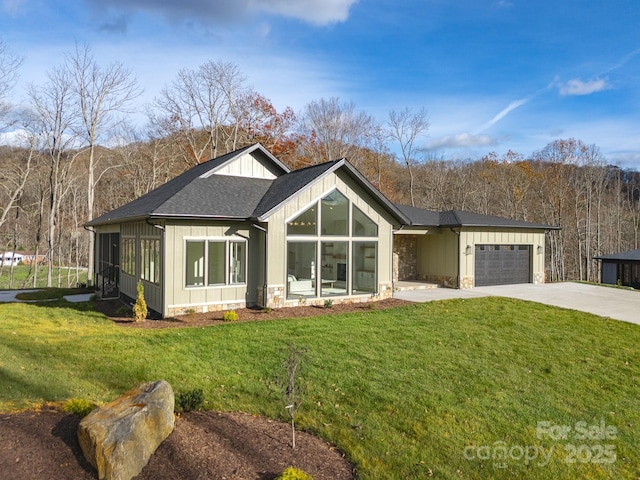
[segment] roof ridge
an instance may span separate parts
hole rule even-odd
[[[340,159],[332,160],[318,163],[299,168],[300,169],[293,170],[288,173],[295,173],[304,171],[322,166],[326,167],[329,164],[336,164],[339,162],[346,161],[345,157]]]

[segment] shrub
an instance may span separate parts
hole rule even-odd
[[[238,314],[234,311],[236,310],[228,310],[230,311],[225,311],[223,314],[223,321],[228,322],[233,322],[238,320]]]
[[[63,404],[62,410],[65,412],[79,415],[79,416],[83,417],[89,414],[93,410],[98,407],[97,405],[87,400],[74,398],[67,401]]]
[[[139,281],[137,287],[137,296],[136,301],[133,307],[133,311],[134,317],[137,321],[142,321],[146,319],[148,312],[147,306],[146,302],[144,298],[144,287],[141,281]]]
[[[294,468],[289,466],[276,480],[313,480],[312,476],[299,469]]]
[[[189,411],[200,410],[203,404],[204,400],[204,394],[203,389],[196,389],[190,390],[177,394],[175,399],[176,407],[176,411],[189,412]]]
[[[332,308],[333,306],[333,301],[332,299],[328,299],[324,301],[324,308]]]

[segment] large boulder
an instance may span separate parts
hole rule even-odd
[[[170,435],[174,428],[174,393],[170,385],[163,380],[143,384],[127,392],[114,401],[95,410],[81,420],[78,429],[78,440],[87,461],[97,469],[99,480],[128,480],[140,473],[162,441]]]

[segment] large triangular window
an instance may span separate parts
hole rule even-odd
[[[295,218],[291,220],[287,223],[287,235],[316,235],[317,229],[317,209],[316,205],[314,205],[306,210]]]
[[[352,228],[353,236],[364,237],[378,237],[378,225],[374,222],[358,208],[354,204],[353,211],[353,226]]]

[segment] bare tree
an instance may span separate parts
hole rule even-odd
[[[217,156],[221,142],[231,149],[235,148],[237,139],[239,116],[237,100],[244,93],[246,78],[240,71],[237,65],[220,61],[216,62],[209,61],[195,70],[184,69],[179,72],[177,77],[169,86],[164,88],[149,112],[150,121],[157,131],[159,136],[171,136],[181,148],[185,162],[190,166]],[[232,125],[227,136],[229,142],[225,142],[222,127],[230,122]]]
[[[0,229],[6,221],[10,211],[14,208],[22,195],[30,173],[35,152],[33,148],[26,149],[22,148],[12,148],[8,158],[3,161],[3,167],[0,171],[0,192],[4,193],[0,195],[0,199],[3,200],[0,204]]]
[[[72,89],[81,119],[78,123],[79,135],[88,150],[87,183],[87,222],[94,218],[95,188],[97,183],[96,170],[99,160],[96,156],[96,147],[99,141],[106,141],[119,120],[115,114],[127,112],[130,103],[142,93],[129,70],[125,69],[121,63],[112,63],[103,69],[96,62],[87,45],[77,46],[74,52],[66,56],[65,67],[68,71]],[[89,232],[88,253],[88,282],[92,282],[94,270],[94,236]]]
[[[3,167],[0,171],[0,191],[5,194],[0,196],[0,229],[7,220],[9,213],[21,196],[24,190],[31,168],[34,152],[33,143],[27,140],[29,148],[11,148],[7,159],[3,163]],[[22,64],[22,59],[10,51],[5,43],[0,38],[0,121],[4,118],[11,108],[11,104],[7,98],[14,86],[18,75],[18,70]],[[0,123],[0,131],[2,126]]]
[[[415,157],[416,151],[414,144],[417,138],[426,133],[430,125],[429,123],[426,109],[422,108],[415,113],[407,107],[401,111],[392,110],[389,114],[389,119],[390,135],[399,145],[401,150],[402,158],[408,170],[410,181],[409,189],[410,193],[411,205],[415,207],[414,188],[414,176],[413,167],[417,160]]]
[[[5,117],[12,107],[11,103],[7,97],[15,85],[18,77],[18,72],[24,60],[11,51],[6,43],[0,37],[0,121]]]
[[[61,204],[70,184],[69,180],[75,158],[73,150],[77,145],[77,138],[75,134],[78,130],[77,117],[73,103],[73,81],[68,71],[63,68],[55,68],[47,74],[48,82],[41,86],[30,86],[28,93],[37,120],[36,129],[32,135],[43,143],[41,148],[45,153],[48,160],[48,190],[47,247],[48,259],[47,286],[52,287],[53,264],[56,250],[57,229]]]
[[[366,145],[374,124],[372,117],[363,112],[357,112],[354,102],[341,103],[337,97],[310,102],[305,108],[300,121],[300,131],[307,138],[304,148],[304,153],[312,164],[320,163],[345,157],[357,167],[360,162],[358,150]]]
[[[292,448],[295,449],[295,415],[303,399],[304,395],[305,389],[300,377],[301,371],[308,357],[308,349],[304,346],[298,346],[294,344],[289,344],[286,352],[286,356],[282,362],[281,369],[276,375],[276,384],[281,393],[285,404],[285,408],[291,420],[292,434]]]

